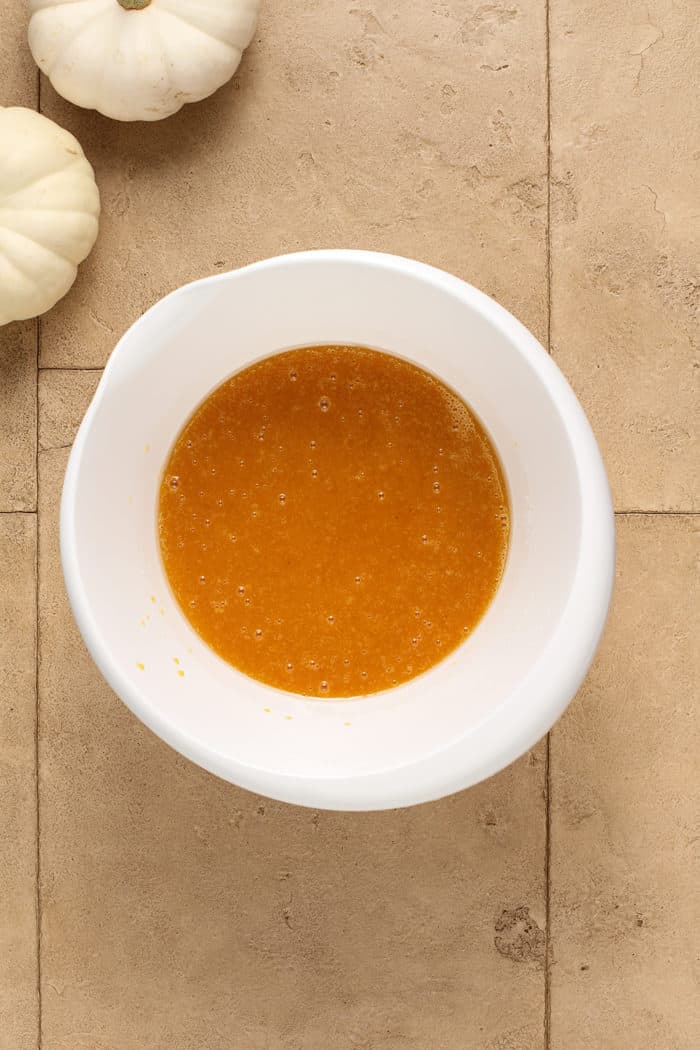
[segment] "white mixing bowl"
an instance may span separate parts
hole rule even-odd
[[[229,781],[274,798],[316,807],[356,810],[396,807],[430,800],[467,787],[498,771],[533,745],[563,712],[589,668],[604,625],[614,571],[614,520],[603,462],[585,415],[563,375],[532,335],[492,299],[452,276],[404,258],[354,251],[320,251],[284,256],[186,285],[155,305],[119,340],[73,446],[65,481],[61,511],[61,548],[65,579],[74,614],[91,655],[114,691],[154,732],[184,755]],[[511,500],[511,544],[502,584],[482,621],[460,647],[430,671],[405,684],[374,696],[345,700],[310,700],[259,684],[225,663],[194,633],[171,594],[160,559],[156,528],[157,493],[166,457],[185,420],[208,393],[231,374],[263,356],[292,347],[329,343],[361,344],[396,353],[428,369],[458,391],[484,423],[503,463]]]

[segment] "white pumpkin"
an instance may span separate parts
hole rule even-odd
[[[74,136],[34,110],[18,107],[0,107],[0,325],[36,316],[51,308],[68,290],[75,280],[78,265],[89,253],[97,237],[100,199],[92,168]]]
[[[119,120],[157,120],[175,113],[186,103],[206,98],[232,77],[254,33],[260,0],[30,0],[29,44],[35,60],[59,94],[74,103]]]

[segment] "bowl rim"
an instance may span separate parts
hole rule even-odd
[[[117,342],[71,449],[62,491],[60,514],[60,552],[66,588],[73,614],[91,657],[112,689],[142,722],[178,752],[209,771],[241,787],[275,799],[312,807],[340,810],[368,810],[394,808],[434,800],[473,785],[504,768],[536,744],[565,710],[587,673],[604,629],[613,587],[615,555],[615,526],[611,495],[601,454],[585,413],[556,363],[529,330],[492,298],[461,279],[427,264],[385,253],[342,249],[319,249],[278,256],[182,285],[155,303],[130,326]],[[568,600],[548,643],[517,688],[470,733],[446,747],[402,766],[351,776],[307,776],[276,773],[234,759],[192,739],[132,687],[92,615],[82,578],[76,532],[76,495],[83,456],[93,422],[109,383],[143,323],[170,303],[197,288],[236,280],[240,274],[271,269],[337,263],[383,268],[422,280],[453,294],[500,331],[524,357],[549,394],[569,438],[577,472],[581,511],[578,559]]]

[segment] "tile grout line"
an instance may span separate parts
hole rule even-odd
[[[663,510],[628,509],[624,510],[615,510],[615,517],[638,516],[654,516],[677,517],[696,517],[700,515],[700,511],[692,510],[681,511]]]
[[[551,909],[550,903],[551,889],[551,847],[552,833],[551,812],[551,752],[552,730],[547,733],[545,741],[545,854],[544,862],[545,892],[545,921],[544,990],[544,1050],[551,1050],[551,936],[550,931]]]
[[[38,1050],[42,1049],[42,931],[41,879],[40,764],[39,731],[40,727],[39,664],[40,629],[40,585],[38,499],[39,477],[39,450],[38,371],[37,374],[36,409],[37,446],[36,451],[37,509],[35,563],[35,774],[36,796],[36,858],[35,871],[36,885],[37,1001],[38,1008],[37,1027],[37,1044]],[[40,323],[37,319],[37,359],[39,354],[40,332]]]
[[[42,1049],[42,945],[41,870],[40,772],[39,731],[40,727],[39,696],[40,605],[38,491],[39,487],[39,393],[38,386],[39,374],[37,368],[36,401],[36,453],[37,511],[35,562],[35,779],[36,801],[36,855],[35,870],[36,888],[37,1000],[38,1011],[37,1024],[37,1044],[38,1050]],[[37,361],[40,349],[40,322],[37,318],[36,329]]]
[[[545,841],[544,872],[545,894],[545,931],[543,1040],[544,1050],[551,1050],[551,908],[550,904],[551,886],[551,731],[546,735],[545,752]],[[547,278],[547,351],[552,357],[552,262],[551,195],[552,157],[551,115],[551,49],[550,0],[545,0],[545,61],[546,83],[545,93],[546,103],[546,161],[547,183],[546,210],[546,256]]]
[[[552,356],[551,336],[552,332],[552,270],[551,201],[552,154],[551,141],[551,73],[550,0],[545,0],[545,61],[546,83],[545,95],[546,99],[546,167],[547,192],[546,197],[546,257],[547,279],[547,351]]]
[[[73,366],[63,365],[59,365],[57,366],[42,366],[37,370],[41,373],[46,372],[61,372],[65,371],[76,372],[100,372],[104,371],[104,365]]]
[[[36,430],[35,469],[37,511],[35,549],[35,767],[36,813],[36,864],[35,868],[36,888],[36,908],[37,994],[37,1049],[42,1050],[43,1036],[42,969],[42,933],[41,876],[40,765],[39,730],[40,726],[39,667],[40,627],[40,607],[39,510],[39,452],[40,446],[39,391],[41,348],[41,318],[36,319],[36,381],[35,396]],[[41,72],[37,67],[37,111],[41,113]]]

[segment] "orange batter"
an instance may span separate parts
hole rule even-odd
[[[478,421],[451,389],[416,366],[384,353],[357,347],[331,346],[286,351],[256,363],[224,382],[199,406],[178,437],[166,465],[159,497],[159,535],[165,570],[178,603],[196,631],[223,658],[259,681],[306,696],[337,697],[372,693],[399,684],[430,668],[458,645],[480,620],[500,582],[508,544],[509,520],[506,491],[495,452]]]

